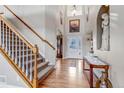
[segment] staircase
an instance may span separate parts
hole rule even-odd
[[[46,61],[45,59],[39,52],[37,45],[34,45],[34,46],[27,41],[12,25],[12,24],[2,16],[0,14],[0,51],[5,58],[7,59],[10,64],[16,71],[29,87],[37,88],[41,82],[42,82],[45,77],[49,75],[49,73],[53,70],[54,66],[53,65],[49,65],[49,61]]]

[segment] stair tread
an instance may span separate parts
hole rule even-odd
[[[32,60],[25,63],[25,64],[29,64],[35,61],[35,59]],[[42,60],[42,58],[37,58],[37,62],[38,61]]]
[[[41,62],[39,65],[38,63],[38,68],[39,68],[49,63],[48,61],[46,62]]]
[[[37,64],[37,69],[43,69],[41,68],[46,64],[50,62],[42,62]],[[34,70],[34,69],[32,69],[32,73]],[[30,69],[29,72],[30,74]],[[34,68],[34,66],[32,67]],[[43,70],[41,70],[41,71],[42,71]]]
[[[27,54],[29,55],[25,55],[17,56],[18,57],[25,57],[30,56],[34,56],[36,54]]]
[[[41,79],[44,75],[48,73],[50,69],[51,70],[53,67],[53,65],[49,65],[49,66],[42,70],[38,73],[38,79]]]

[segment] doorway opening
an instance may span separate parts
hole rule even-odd
[[[62,34],[58,35],[57,36],[57,58],[62,58],[63,56],[63,47],[62,49],[63,43],[63,39]]]

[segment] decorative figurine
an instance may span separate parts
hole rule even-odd
[[[97,80],[96,84],[96,88],[112,88],[112,84],[111,84],[110,80],[109,80],[106,72],[102,72],[102,77],[101,75],[100,79]]]

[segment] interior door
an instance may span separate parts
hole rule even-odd
[[[57,38],[57,58],[62,58],[63,57],[62,54],[62,44],[63,40],[62,42],[63,38],[62,40],[62,35],[58,35]]]

